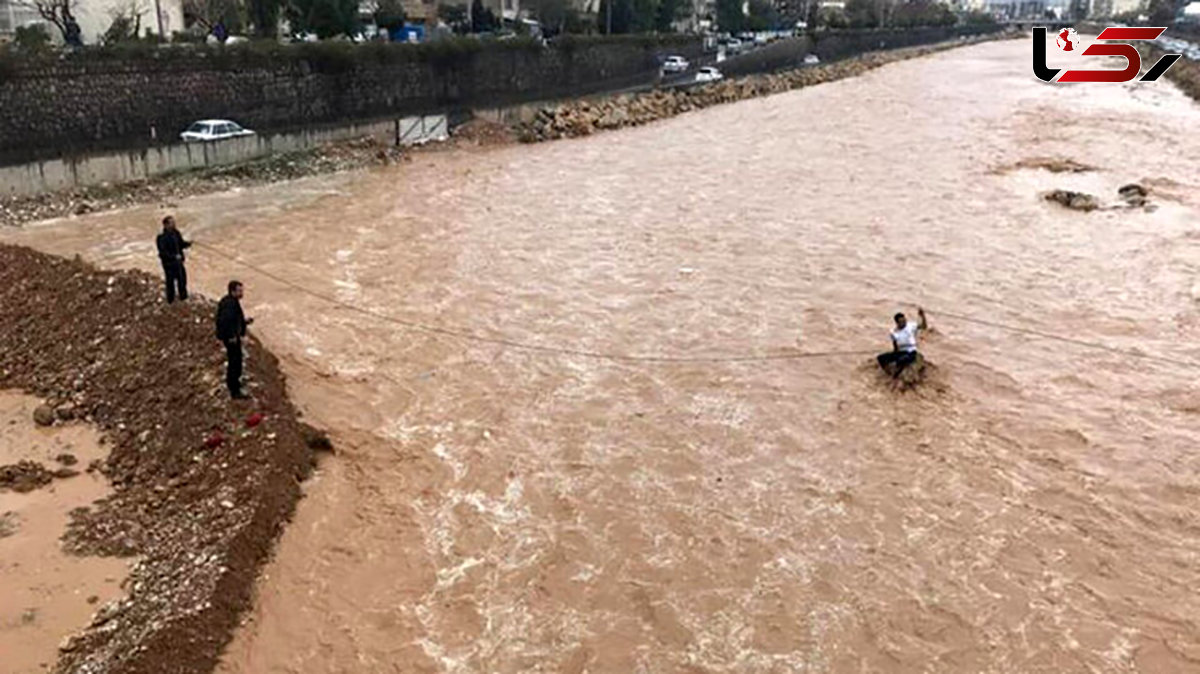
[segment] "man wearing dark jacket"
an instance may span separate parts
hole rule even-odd
[[[225,346],[227,354],[227,367],[226,382],[232,399],[244,399],[249,397],[241,392],[242,360],[242,340],[246,334],[246,327],[254,321],[245,317],[240,304],[243,293],[243,283],[233,280],[228,283],[228,294],[219,301],[216,317],[216,336]]]
[[[191,246],[190,242],[185,241],[176,226],[173,216],[168,216],[163,219],[163,230],[157,237],[156,242],[160,260],[163,266],[166,285],[166,297],[168,303],[173,303],[177,290],[180,301],[187,299],[187,278],[184,264],[185,260],[184,250]]]

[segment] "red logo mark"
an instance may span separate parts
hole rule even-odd
[[[1165,31],[1166,27],[1107,27],[1097,37],[1097,42],[1089,46],[1081,52],[1081,56],[1118,56],[1125,59],[1126,67],[1122,70],[1067,70],[1058,77],[1057,82],[1127,82],[1135,79],[1141,69],[1140,53],[1131,44],[1100,44],[1101,40],[1154,41]],[[1053,82],[1060,71],[1046,66],[1046,27],[1035,27],[1033,31],[1033,69],[1036,76],[1046,82]],[[1162,57],[1139,81],[1155,81],[1168,70],[1182,55],[1168,54]],[[1065,28],[1057,33],[1056,44],[1064,51],[1075,51],[1079,41],[1073,28]]]

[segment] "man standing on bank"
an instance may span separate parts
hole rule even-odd
[[[227,354],[227,366],[226,381],[231,397],[236,400],[250,398],[241,391],[242,364],[243,358],[242,341],[246,334],[246,327],[254,321],[245,317],[240,302],[243,295],[243,283],[232,279],[228,284],[228,294],[219,301],[216,317],[216,336],[225,346]]]
[[[166,285],[166,296],[168,304],[174,302],[177,290],[180,301],[184,301],[188,298],[184,250],[193,244],[183,239],[182,235],[176,227],[173,216],[167,216],[162,220],[163,230],[157,237],[156,242],[159,255],[163,267]]]
[[[881,354],[877,357],[877,361],[883,369],[894,377],[898,376],[903,370],[916,361],[918,354],[918,333],[928,330],[928,325],[924,309],[918,308],[919,323],[909,322],[903,313],[897,313],[894,317],[896,329],[890,333],[893,349],[889,352]]]

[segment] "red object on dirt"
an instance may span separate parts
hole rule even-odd
[[[218,431],[215,431],[207,437],[204,443],[205,447],[212,449],[217,447],[224,443],[225,439],[222,433]]]
[[[253,428],[260,424],[264,420],[264,415],[260,413],[254,413],[247,417],[245,421],[247,427]]]

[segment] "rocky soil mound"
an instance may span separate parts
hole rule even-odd
[[[88,629],[64,642],[55,672],[126,673],[209,672],[250,601],[257,572],[300,495],[298,484],[311,470],[312,456],[306,437],[312,432],[298,421],[275,359],[251,338],[247,346],[247,365],[254,401],[234,404],[222,392],[223,351],[212,333],[213,306],[205,300],[167,306],[160,298],[160,281],[138,272],[100,272],[77,260],[70,261],[11,246],[0,246],[0,388],[20,389],[43,398],[55,412],[55,421],[77,417],[99,426],[112,453],[98,468],[112,480],[115,493],[89,510],[76,511],[63,543],[75,553],[139,557],[124,587],[127,597],[101,608]],[[19,479],[45,480],[45,467],[16,468]]]
[[[518,136],[524,143],[590,135],[596,131],[640,125],[706,107],[759,97],[855,76],[889,63],[959,46],[964,42],[944,44],[868,53],[856,58],[838,61],[825,65],[799,68],[770,74],[754,75],[694,86],[615,96],[607,99],[574,101],[543,108],[532,121],[519,125]],[[997,39],[996,35],[970,39],[974,42]]]

